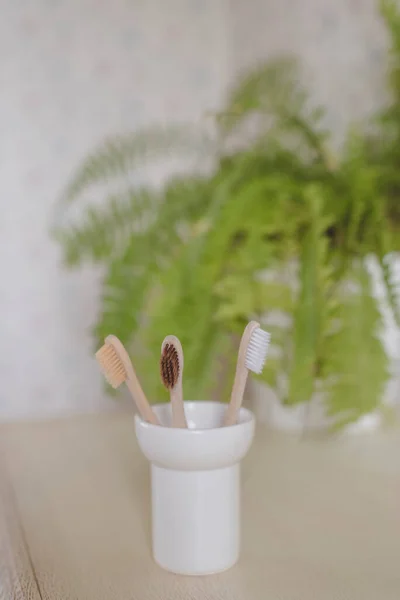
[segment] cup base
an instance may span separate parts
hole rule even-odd
[[[170,573],[181,576],[195,577],[200,576],[209,576],[218,574],[223,573],[229,570],[235,566],[238,562],[238,557],[232,562],[228,565],[218,569],[210,570],[191,570],[189,571],[177,569],[172,569],[168,566],[163,564],[159,561],[153,556],[153,560],[157,566]]]

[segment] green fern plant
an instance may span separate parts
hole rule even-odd
[[[65,211],[55,230],[67,263],[75,267],[87,259],[104,266],[102,309],[95,331],[96,347],[111,331],[131,348],[148,394],[156,400],[166,398],[156,375],[162,337],[172,332],[180,337],[185,351],[185,394],[187,398],[227,397],[236,355],[238,337],[248,319],[257,318],[272,332],[273,343],[263,379],[276,389],[285,404],[309,401],[316,389],[324,391],[329,412],[341,426],[378,406],[387,378],[388,363],[381,339],[382,317],[372,294],[367,260],[371,255],[381,265],[389,303],[400,324],[397,297],[387,256],[400,250],[399,170],[400,158],[400,15],[391,0],[382,1],[382,12],[392,38],[393,51],[391,57],[392,105],[374,121],[379,125],[374,138],[362,132],[351,131],[339,156],[329,149],[329,133],[322,128],[323,110],[313,108],[302,85],[298,65],[291,59],[281,59],[259,67],[239,81],[229,97],[225,110],[215,116],[216,132],[207,138],[185,126],[147,129],[109,141],[85,160],[66,190],[62,203]],[[191,155],[197,166],[167,179],[163,186],[151,186],[142,176],[145,168],[159,160]],[[68,222],[67,217],[75,200],[84,200],[84,211]],[[91,193],[103,201],[95,205],[88,200]],[[235,140],[246,141],[233,150]]]

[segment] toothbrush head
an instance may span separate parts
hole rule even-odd
[[[129,391],[136,405],[137,410],[143,420],[152,424],[159,425],[159,420],[153,411],[142,389],[135,372],[128,353],[121,341],[115,335],[108,335],[105,339],[105,343],[96,353],[96,359],[107,381],[114,389],[119,388],[124,382],[128,387]]]
[[[96,359],[104,376],[110,385],[115,389],[116,389],[126,381],[127,377],[127,371],[125,367],[122,353],[124,349],[120,350],[120,342],[113,336],[108,336],[105,341],[105,343],[96,353]]]
[[[173,389],[176,385],[178,381],[181,369],[180,368],[180,364],[178,351],[173,343],[165,343],[162,348],[162,352],[160,360],[160,372],[163,385],[168,389]]]
[[[268,352],[271,335],[265,331],[258,325],[253,329],[247,347],[245,359],[245,364],[246,368],[257,374],[261,374],[265,364]],[[254,321],[248,325],[256,325]]]

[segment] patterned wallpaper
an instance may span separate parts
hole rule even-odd
[[[257,59],[292,50],[300,55],[316,99],[329,106],[329,123],[339,137],[347,121],[371,110],[382,98],[384,37],[371,0],[246,0],[48,0],[3,0],[0,24],[0,143],[1,237],[0,270],[2,284],[0,288],[0,418],[61,414],[76,409],[85,411],[113,404],[102,395],[99,372],[91,354],[90,327],[95,318],[99,274],[88,268],[78,273],[66,272],[60,267],[58,249],[48,237],[48,227],[55,200],[82,156],[106,135],[135,128],[143,124],[163,120],[200,120],[206,111],[217,108],[233,75]]]

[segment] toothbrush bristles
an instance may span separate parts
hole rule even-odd
[[[123,364],[114,348],[111,344],[105,343],[96,353],[96,359],[104,376],[110,385],[116,390],[126,379],[126,372]]]
[[[178,380],[179,375],[180,371],[179,356],[177,351],[173,344],[166,343],[164,347],[161,357],[160,362],[160,372],[163,385],[168,389],[174,388]]]
[[[269,345],[271,337],[269,333],[258,327],[252,334],[247,348],[245,364],[247,368],[257,374],[261,374],[265,364],[268,352]]]

